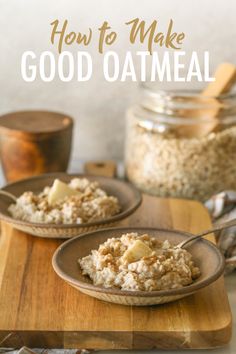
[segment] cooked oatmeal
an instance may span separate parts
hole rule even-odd
[[[92,250],[90,255],[78,260],[80,266],[84,275],[89,276],[94,285],[102,286],[106,288],[117,288],[123,290],[136,291],[134,290],[149,291],[179,288],[191,284],[194,280],[200,276],[200,270],[194,263],[191,255],[187,250],[173,247],[167,239],[163,242],[158,241],[157,239],[146,234],[140,236],[136,233],[123,234],[120,238],[111,238],[99,246],[98,250]]]
[[[87,179],[83,178],[73,178],[68,185],[56,179],[52,187],[47,186],[41,193],[37,195],[30,191],[23,193],[17,200],[16,204],[11,204],[8,210],[12,217],[19,220],[42,223],[68,224],[75,223],[80,224],[104,219],[112,216],[116,214],[120,211],[120,206],[117,198],[113,196],[108,196],[106,192],[100,188],[98,182],[91,182]]]

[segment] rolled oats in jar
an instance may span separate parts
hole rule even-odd
[[[236,189],[236,92],[216,98],[202,96],[199,91],[186,91],[182,90],[168,91],[161,91],[154,89],[150,84],[143,87],[143,94],[139,104],[132,107],[127,111],[125,162],[127,178],[141,190],[150,194],[165,197],[174,197],[196,199],[204,201],[214,194],[226,189]]]

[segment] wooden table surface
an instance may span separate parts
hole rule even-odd
[[[229,342],[231,335],[231,314],[225,289],[223,276],[213,284],[186,298],[172,303],[159,306],[145,307],[129,307],[106,303],[89,297],[77,291],[62,281],[54,272],[51,266],[51,258],[54,251],[61,242],[36,238],[14,230],[7,225],[3,223],[0,244],[0,346],[13,347],[20,347],[25,345],[29,347],[66,348],[123,349],[142,349],[163,348],[167,349],[194,348],[210,348],[222,346]],[[210,218],[205,208],[197,202],[172,199],[160,199],[153,197],[145,196],[142,206],[129,218],[121,224],[125,226],[151,226],[173,228],[194,232],[210,227]],[[214,241],[213,234],[207,238]]]

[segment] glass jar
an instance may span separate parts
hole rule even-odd
[[[168,91],[161,91],[150,85],[146,84],[142,89],[140,103],[130,108],[127,113],[125,160],[126,175],[130,181],[143,191],[156,196],[187,198],[204,201],[214,194],[226,189],[236,189],[236,92],[222,96],[217,99],[201,95],[200,91],[186,91],[182,90]]]

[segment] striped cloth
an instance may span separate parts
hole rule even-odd
[[[225,191],[213,196],[205,204],[211,215],[214,223],[216,225],[236,218],[236,191]],[[226,274],[236,269],[236,226],[229,228],[217,233],[216,235],[217,243],[224,255],[226,260]]]

